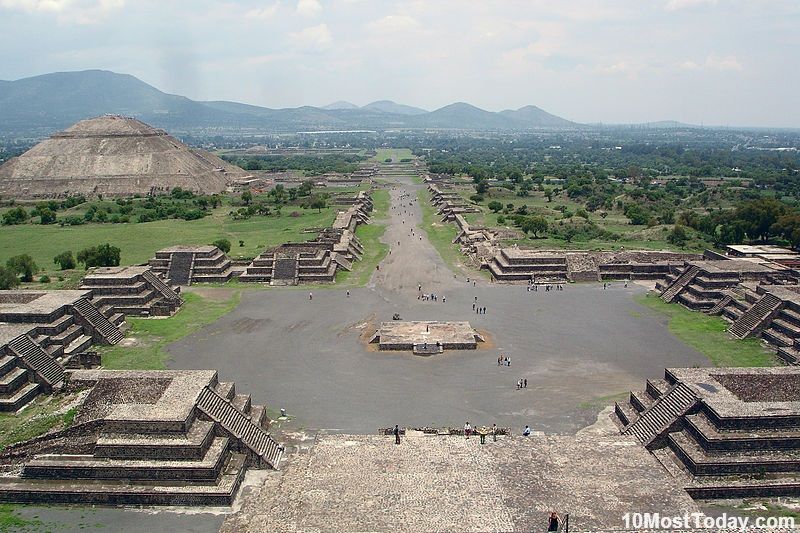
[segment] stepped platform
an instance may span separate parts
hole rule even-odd
[[[157,251],[154,258],[149,261],[149,265],[154,273],[169,281],[169,285],[177,286],[195,283],[224,283],[230,280],[236,272],[232,267],[232,263],[225,253],[215,246],[175,246]]]
[[[89,390],[77,410],[73,427],[12,446],[0,453],[0,462],[15,466],[15,474],[0,479],[0,501],[15,502],[150,505],[231,505],[247,467],[278,468],[284,449],[263,428],[264,406],[252,406],[249,395],[236,395],[233,383],[220,383],[214,370],[180,371],[125,371],[77,370],[71,374],[68,391]]]
[[[100,313],[88,299],[92,292],[83,290],[66,290],[62,291],[0,291],[0,412],[14,412],[24,407],[40,393],[49,393],[62,387],[65,368],[82,367],[91,364],[97,364],[96,356],[91,357],[87,350],[95,343],[114,344],[123,337],[116,325],[110,323],[105,317],[97,318]]]
[[[666,369],[664,382],[648,382],[646,392],[650,404],[642,406],[641,393],[632,392],[628,402],[616,404],[613,417],[622,433],[638,435],[636,428],[649,421],[650,435],[639,441],[655,454],[671,469],[677,468],[686,480],[686,490],[695,498],[724,498],[786,496],[800,496],[800,367],[780,367],[776,368],[697,368]],[[682,388],[692,399],[673,409],[665,409],[673,392]]]
[[[179,294],[175,291],[148,266],[129,266],[125,267],[105,267],[95,268],[86,275],[81,283],[81,289],[91,290],[91,301],[96,307],[105,309],[104,314],[110,318],[116,314],[140,316],[170,316],[175,313],[182,303]]]
[[[467,322],[409,321],[394,321],[382,323],[369,342],[378,345],[380,350],[388,350],[411,351],[418,355],[430,355],[440,353],[444,350],[476,350],[479,342],[484,342],[484,338]]]

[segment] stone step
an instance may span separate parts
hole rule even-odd
[[[775,450],[800,450],[800,431],[780,429],[720,430],[700,411],[699,413],[685,416],[687,433],[704,449],[710,451],[741,451],[774,449]]]
[[[218,394],[223,398],[230,400],[235,396],[235,382],[219,382],[215,389]]]
[[[224,437],[217,437],[212,442],[203,458],[198,460],[174,460],[168,461],[153,459],[122,459],[99,457],[91,455],[39,455],[24,465],[22,475],[26,478],[67,479],[104,479],[155,480],[212,480],[218,477],[228,455],[228,439]]]
[[[30,382],[24,385],[8,397],[0,397],[0,412],[16,412],[36,397],[41,390],[41,386],[37,383]]]
[[[77,338],[64,349],[63,355],[66,357],[85,351],[92,346],[93,340],[91,336],[86,335],[82,335]]]
[[[94,451],[94,457],[122,459],[139,459],[145,457],[149,459],[177,460],[199,460],[203,458],[214,439],[214,422],[196,419],[186,433],[141,435],[142,434],[107,434],[99,436]]]
[[[28,371],[26,369],[18,367],[14,367],[0,377],[0,394],[5,395],[11,394],[18,390],[27,380]]]
[[[203,483],[188,481],[177,483],[162,484],[151,482],[138,482],[126,479],[114,480],[83,480],[77,484],[73,480],[37,479],[14,477],[0,477],[0,501],[19,503],[65,504],[148,505],[195,506],[199,505],[218,506],[227,506],[232,504],[245,473],[245,465],[246,457],[242,454],[232,453],[219,476],[212,482]]]

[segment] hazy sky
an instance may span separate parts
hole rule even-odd
[[[280,0],[219,2],[206,0],[0,0],[0,78],[10,80],[55,71],[97,68],[132,74],[164,91],[199,99],[226,99],[273,107],[320,105],[343,99],[361,105],[381,98],[432,109],[460,100],[494,111],[531,104],[578,122],[638,122],[668,119],[707,124],[800,127],[800,0],[537,0],[515,1],[470,0],[393,1],[353,0]]]

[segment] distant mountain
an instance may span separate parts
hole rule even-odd
[[[322,107],[320,109],[329,110],[336,110],[351,109],[349,110],[359,109],[359,106],[346,101],[342,101],[340,100]]]
[[[419,108],[402,104],[399,104],[389,100],[381,100],[373,102],[362,107],[361,109],[370,110],[385,113],[401,115],[416,115],[428,113],[426,110]]]
[[[515,110],[505,110],[498,113],[515,121],[524,126],[535,127],[564,127],[575,126],[576,124],[560,117],[551,114],[533,105],[528,105]]]
[[[321,108],[308,106],[293,108],[275,109],[227,101],[195,101],[182,96],[165,93],[130,75],[98,70],[60,72],[12,81],[0,81],[0,135],[38,137],[66,128],[80,120],[111,113],[132,116],[147,123],[174,133],[209,134],[238,133],[242,131],[285,132],[360,129],[376,130],[428,128],[462,130],[523,130],[541,128],[580,127],[578,125],[550,114],[534,106],[528,106],[514,111],[490,112],[465,103],[454,103],[431,112],[386,100],[373,102],[362,107],[346,102],[337,102]]]

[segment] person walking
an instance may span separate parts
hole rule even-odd
[[[395,442],[396,446],[400,444],[400,433],[399,426],[396,424],[394,428]]]
[[[349,298],[350,296],[350,290],[348,290],[350,289],[346,290],[346,297]]]
[[[466,439],[469,439],[471,435],[472,431],[471,424],[467,421],[464,426],[464,432]]]
[[[309,300],[313,300],[313,293],[309,292]]]
[[[526,437],[529,437],[531,434],[531,430],[528,425],[526,425],[523,431],[522,435]]]
[[[493,443],[497,441],[497,428],[496,423],[493,423],[492,428]]]
[[[527,388],[527,378],[524,378],[523,383],[523,388]]]
[[[551,512],[551,513],[548,519],[548,527],[547,532],[550,533],[554,532],[558,532],[561,525],[561,520],[556,512]]]

